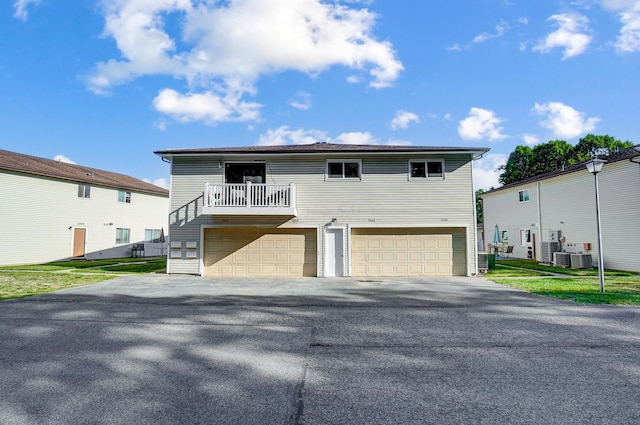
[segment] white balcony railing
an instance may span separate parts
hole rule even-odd
[[[251,214],[296,215],[295,200],[295,183],[285,185],[259,184],[248,182],[244,184],[210,184],[205,181],[204,192],[203,214]]]

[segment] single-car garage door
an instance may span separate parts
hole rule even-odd
[[[452,229],[352,229],[352,276],[441,276],[466,275],[466,249],[464,229]]]
[[[317,229],[259,229],[255,228],[233,229],[216,229],[205,229],[204,242],[204,276],[267,276],[290,277],[317,276]]]

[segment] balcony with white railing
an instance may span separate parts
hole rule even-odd
[[[243,184],[211,184],[204,182],[204,193],[203,214],[222,215],[282,215],[293,216],[297,215],[296,205],[295,184],[291,183],[284,185],[247,183]]]

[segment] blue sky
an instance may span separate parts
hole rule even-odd
[[[587,133],[604,134],[638,143],[640,83],[640,0],[456,0],[450,1],[382,0],[107,0],[95,1],[9,0],[0,9],[0,116],[3,149],[129,174],[166,187],[170,168],[152,153],[162,149],[326,142],[488,147],[492,150],[474,165],[476,188],[498,186],[496,169],[516,146],[560,139],[575,143]]]

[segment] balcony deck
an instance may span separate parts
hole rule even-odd
[[[204,194],[203,214],[220,215],[276,215],[297,216],[295,197],[295,183],[285,185],[259,184],[248,182],[244,184],[210,184],[205,181]]]

